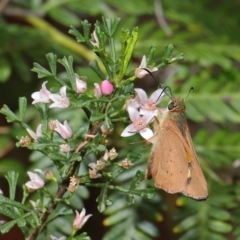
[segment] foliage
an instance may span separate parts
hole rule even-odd
[[[239,105],[239,58],[240,54],[238,25],[239,19],[239,4],[236,0],[230,3],[223,1],[197,1],[189,3],[189,1],[161,1],[165,16],[174,35],[167,37],[164,29],[158,26],[153,16],[154,6],[152,1],[120,1],[96,1],[73,1],[69,3],[58,1],[47,1],[43,4],[38,1],[15,1],[23,4],[22,9],[31,9],[42,13],[63,26],[73,25],[71,32],[83,23],[81,15],[88,14],[93,16],[106,15],[118,15],[123,19],[119,24],[130,29],[138,25],[139,29],[138,40],[134,53],[135,62],[130,62],[128,73],[137,66],[142,55],[153,50],[148,46],[154,43],[158,44],[150,63],[157,65],[163,56],[165,46],[172,43],[178,52],[184,52],[184,61],[179,62],[162,69],[157,77],[166,85],[170,86],[174,95],[179,95],[186,99],[190,88],[194,86],[194,92],[190,93],[186,100],[186,110],[197,153],[208,183],[210,195],[208,201],[199,203],[182,197],[178,198],[172,196],[170,201],[160,190],[151,201],[134,196],[135,202],[131,206],[125,205],[124,193],[116,193],[111,190],[105,202],[107,208],[104,212],[107,216],[103,223],[109,227],[104,239],[113,239],[117,236],[121,239],[126,239],[135,236],[136,239],[156,239],[162,237],[167,239],[239,239],[239,215],[238,166],[235,161],[239,158]],[[60,37],[49,25],[41,25],[43,19],[37,17],[32,18],[22,17],[34,27],[15,25],[9,25],[5,20],[1,20],[3,35],[6,39],[0,53],[2,61],[1,65],[1,82],[16,78],[30,82],[36,76],[29,72],[29,62],[36,61],[40,64],[35,66],[39,76],[48,76],[50,81],[54,77],[47,66],[44,55],[48,52],[58,52],[57,56],[70,55],[74,57],[74,71],[82,75],[87,75],[89,83],[96,81],[97,76],[103,77],[102,66],[93,61],[91,67],[96,70],[96,74],[89,71],[83,58],[90,61],[94,58],[87,49],[82,51],[81,44],[75,44],[69,36],[64,38],[72,41],[59,41]],[[144,171],[150,148],[146,147],[140,160],[130,169],[122,173],[116,178],[115,182],[128,190],[132,179],[138,170]],[[109,146],[113,146],[120,150],[119,159],[124,158],[129,150],[133,150],[131,143],[140,139],[125,139],[125,143],[119,142],[119,136],[123,127],[119,125],[109,137]],[[72,126],[86,126],[86,119],[82,111],[74,109],[63,112],[55,112],[50,116],[63,120],[68,116],[72,117]],[[35,153],[31,157],[33,162],[31,168],[48,168],[52,166],[48,159]],[[56,69],[61,70],[60,79],[66,79],[71,75],[64,66],[64,62],[70,64],[71,58],[56,57],[62,60]],[[38,119],[34,110],[28,108],[25,121],[35,120],[34,127]],[[78,196],[77,200],[90,198],[87,188],[81,187],[82,191],[77,191]],[[25,132],[13,125],[12,136],[22,136]],[[142,144],[134,144],[134,152],[142,152]],[[138,188],[152,187],[151,183],[143,181]],[[12,39],[19,39],[19,44],[14,51],[9,47],[16,43]],[[57,221],[53,222],[52,231],[60,231]],[[119,27],[115,33],[115,39],[120,39],[121,32]],[[153,88],[152,79],[144,78],[145,82]],[[120,54],[120,41],[115,44],[117,53]],[[94,158],[91,154],[85,164],[89,163]],[[71,229],[68,223],[64,222],[66,229]],[[44,29],[46,34],[40,34],[39,29]],[[71,204],[76,208],[76,201],[72,200]],[[124,230],[123,235],[118,234],[119,229]],[[1,165],[1,171],[6,164],[5,160]],[[167,225],[168,233],[164,228],[162,224]],[[165,107],[167,103],[163,102],[160,106]],[[24,47],[30,51],[23,52]],[[110,200],[113,205],[107,206]],[[82,64],[79,70],[77,64]],[[85,107],[80,104],[75,107]],[[102,116],[106,123],[108,119]],[[36,45],[42,48],[34,48]],[[20,95],[14,92],[14,96]],[[22,223],[20,218],[20,228]]]

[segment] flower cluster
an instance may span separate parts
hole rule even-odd
[[[137,88],[134,89],[137,95],[134,99],[129,100],[126,105],[126,108],[129,114],[129,118],[131,119],[132,123],[124,129],[124,130],[121,135],[122,137],[126,137],[131,136],[137,133],[141,133],[140,134],[143,138],[147,140],[153,136],[153,132],[148,126],[154,119],[154,117],[158,115],[158,110],[157,106],[160,102],[162,99],[164,95],[164,93],[163,89],[159,89],[152,93],[152,95],[148,98],[146,93],[143,89]]]
[[[89,177],[92,179],[94,179],[102,177],[102,175],[97,171],[104,169],[105,165],[109,159],[111,160],[115,160],[113,159],[117,158],[118,154],[115,149],[116,148],[112,148],[110,151],[106,150],[104,156],[99,159],[96,163],[93,162],[88,165],[89,167]]]

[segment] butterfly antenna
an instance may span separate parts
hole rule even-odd
[[[192,86],[189,90],[189,92],[185,99],[186,100],[192,91],[193,92],[194,92],[194,88]]]

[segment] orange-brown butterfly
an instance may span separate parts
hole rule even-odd
[[[158,109],[158,115],[155,120],[154,127],[154,136],[148,140],[153,144],[152,150],[148,162],[145,178],[149,179],[153,178],[155,182],[155,186],[173,194],[179,192],[187,196],[196,200],[204,200],[208,198],[208,190],[206,181],[198,161],[193,145],[186,118],[184,100],[177,97],[171,97],[171,101],[169,103],[167,109]]]

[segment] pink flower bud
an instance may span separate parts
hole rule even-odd
[[[87,89],[87,83],[82,79],[76,78],[76,83],[77,93],[85,93]]]
[[[110,81],[106,80],[102,81],[102,82],[100,86],[101,92],[103,95],[111,95],[114,89],[113,85]]]

